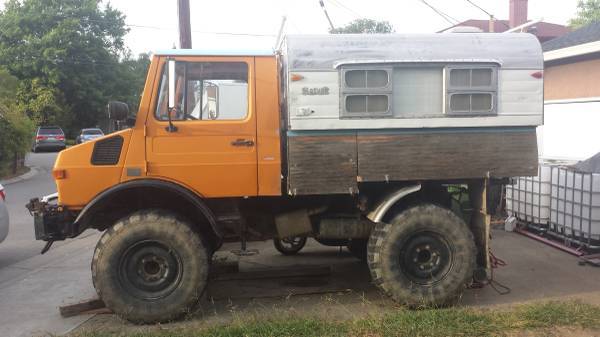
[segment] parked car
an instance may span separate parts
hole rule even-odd
[[[40,126],[37,130],[35,136],[34,142],[32,147],[32,151],[36,152],[39,150],[62,150],[66,148],[65,135],[63,131],[60,127],[54,126]]]
[[[9,226],[9,215],[6,206],[5,201],[5,197],[6,197],[4,188],[0,183],[0,242],[4,241],[8,234]]]
[[[77,137],[76,139],[76,143],[79,144],[99,138],[103,136],[104,136],[104,134],[102,130],[98,128],[85,128],[87,129],[82,129],[80,133]]]

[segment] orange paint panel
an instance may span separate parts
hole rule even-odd
[[[173,181],[188,187],[205,197],[228,197],[257,196],[256,116],[254,74],[254,57],[199,57],[174,57],[175,61],[198,62],[245,62],[248,70],[248,112],[245,120],[212,120],[174,121],[177,132],[167,132],[168,121],[157,120],[154,115],[160,79],[167,58],[160,58],[158,62],[158,71],[155,75],[154,96],[148,110],[146,122],[146,158],[149,176]],[[236,146],[237,139],[249,142],[249,146]]]
[[[279,87],[277,68],[277,61],[275,57],[256,57],[255,61],[256,67],[256,98],[257,114],[258,188],[258,194],[262,196],[277,196],[281,195],[281,161]]]
[[[73,209],[81,208],[91,201],[96,195],[109,188],[119,183],[121,175],[122,167],[125,161],[126,153],[129,143],[132,130],[128,129],[116,133],[110,134],[104,137],[72,147],[60,152],[56,160],[54,170],[65,170],[66,178],[64,179],[56,180],[57,188],[59,195],[59,203]],[[100,140],[111,137],[119,134],[124,140],[119,162],[115,165],[101,166],[91,165],[91,157],[95,143]]]

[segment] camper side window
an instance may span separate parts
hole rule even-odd
[[[352,118],[360,118],[392,116],[391,105],[392,88],[391,77],[391,68],[383,68],[365,69],[351,68],[342,70],[342,100],[341,117]]]
[[[447,70],[447,113],[455,115],[471,115],[496,114],[497,78],[497,69],[494,67],[478,67],[474,68],[458,67],[449,67]]]

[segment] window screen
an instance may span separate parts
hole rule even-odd
[[[346,95],[346,111],[350,113],[377,114],[386,113],[389,109],[388,95]]]
[[[383,88],[388,86],[389,81],[388,72],[384,70],[350,70],[345,73],[345,83],[347,88]]]
[[[479,67],[477,68],[448,68],[448,114],[486,114],[495,113],[496,107],[495,101],[497,92],[496,67]]]
[[[369,117],[374,117],[391,116],[391,92],[392,88],[391,77],[391,68],[384,68],[380,69],[343,69],[342,73],[343,75],[341,95],[342,102],[341,117],[356,117],[360,118]]]

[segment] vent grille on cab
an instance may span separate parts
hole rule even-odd
[[[94,144],[94,147],[92,155],[91,160],[92,165],[115,165],[118,163],[123,143],[123,137],[119,136],[115,136],[110,138],[109,138],[98,141]]]

